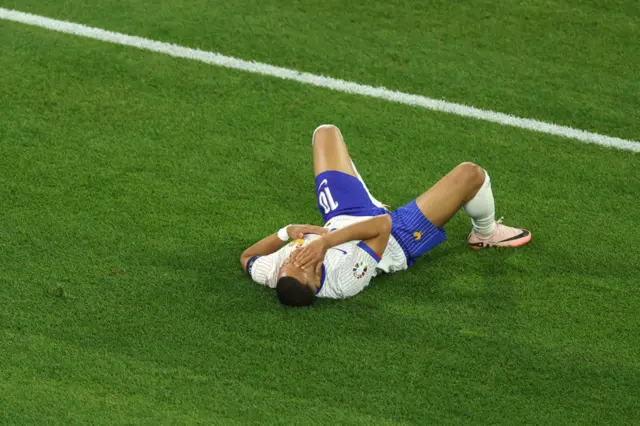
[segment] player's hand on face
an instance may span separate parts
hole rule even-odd
[[[303,238],[307,234],[317,234],[321,236],[329,232],[329,230],[325,228],[317,226],[305,224],[300,225],[291,225],[287,227],[287,231],[289,238],[294,239],[298,239]]]
[[[323,261],[328,248],[324,238],[319,238],[314,240],[308,244],[296,250],[292,255],[292,260],[295,266],[303,269]]]

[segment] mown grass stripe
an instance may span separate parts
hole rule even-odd
[[[290,80],[343,92],[361,95],[476,119],[563,137],[603,146],[636,152],[640,152],[640,142],[600,134],[528,118],[523,118],[504,113],[481,109],[465,105],[387,89],[383,87],[375,87],[275,66],[258,62],[248,61],[216,53],[143,38],[74,23],[8,9],[0,8],[0,19],[7,20],[40,27],[60,32],[166,54],[177,57],[199,61],[214,65]]]

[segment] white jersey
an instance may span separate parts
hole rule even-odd
[[[338,299],[349,297],[358,293],[368,286],[372,278],[382,272],[393,272],[407,268],[407,261],[403,250],[394,238],[390,236],[389,241],[382,258],[361,241],[352,241],[333,247],[327,251],[323,264],[320,286],[316,295],[320,297]],[[284,262],[296,249],[305,245],[320,236],[308,233],[303,239],[293,241],[272,254],[254,258],[247,265],[247,270],[254,281],[271,288],[275,289],[280,269]],[[330,220],[324,227],[333,230],[343,228],[354,223],[369,219],[372,217],[347,216],[337,216]]]

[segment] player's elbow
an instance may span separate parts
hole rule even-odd
[[[243,269],[244,270],[246,271],[246,266],[251,256],[247,252],[247,250],[246,250],[241,254],[240,258],[240,262]]]
[[[379,234],[388,235],[391,233],[392,229],[392,220],[391,215],[387,214],[380,216]]]

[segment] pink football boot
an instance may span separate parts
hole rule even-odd
[[[496,222],[496,227],[492,236],[486,237],[482,237],[476,234],[472,231],[468,238],[468,247],[477,250],[484,248],[495,247],[517,247],[525,244],[532,240],[532,236],[530,231],[507,226],[502,224],[502,218]]]

